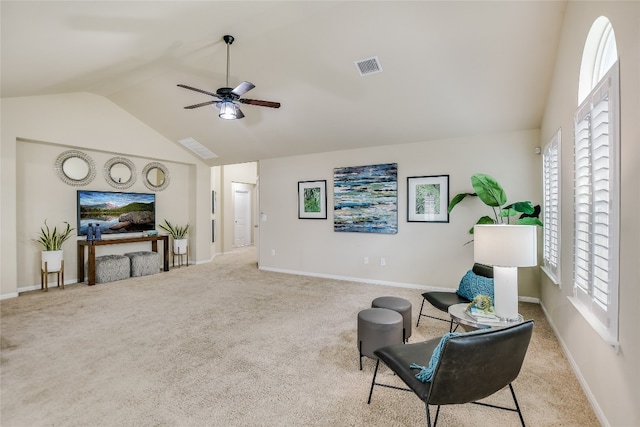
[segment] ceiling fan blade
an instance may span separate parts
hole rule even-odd
[[[205,94],[218,98],[220,98],[220,96],[215,93],[203,90],[189,86],[181,84],[176,85],[179,87],[181,87],[187,89]]]
[[[183,107],[186,109],[191,109],[198,108],[200,107],[209,105],[220,102],[221,101],[209,101],[205,102],[193,105]]]
[[[250,82],[244,81],[234,88],[234,89],[230,92],[238,96],[241,96],[256,87],[255,86],[255,85]]]
[[[238,100],[237,101],[244,104],[254,105],[273,108],[278,108],[282,105],[278,102],[274,102],[261,100],[250,99],[246,99],[242,98]]]

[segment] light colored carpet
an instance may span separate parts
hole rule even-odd
[[[88,287],[84,284],[27,293],[1,302],[1,423],[2,427],[53,426],[411,426],[426,425],[424,406],[412,393],[376,387],[370,406],[366,402],[375,361],[364,358],[364,370],[359,372],[356,339],[356,314],[378,296],[393,295],[412,301],[414,321],[411,343],[438,336],[448,331],[448,324],[424,318],[417,329],[415,323],[422,299],[418,290],[314,278],[258,271],[255,262],[255,250],[250,248],[219,256],[210,264],[177,268],[165,273]],[[521,375],[513,384],[528,426],[598,426],[598,422],[537,304],[520,304],[523,317],[536,319],[533,337]],[[518,426],[517,414],[473,405],[443,406],[438,424],[444,426]],[[492,401],[511,403],[507,388],[494,397]],[[385,367],[382,381],[397,381]]]

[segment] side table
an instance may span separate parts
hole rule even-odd
[[[524,321],[523,316],[519,314],[516,320],[487,321],[477,320],[470,316],[466,311],[468,304],[466,303],[449,305],[448,312],[453,322],[454,322],[461,326],[466,331],[471,331],[471,330],[487,328],[498,329],[510,326]]]

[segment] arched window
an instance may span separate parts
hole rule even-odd
[[[619,83],[619,73],[615,35],[610,21],[605,17],[599,17],[593,24],[585,42],[579,80],[579,105],[575,115],[574,130],[574,191],[573,286],[574,294],[571,300],[575,307],[606,341],[617,348],[618,340],[618,258],[620,186],[619,161],[620,144]]]
[[[593,24],[586,40],[583,52],[580,74],[578,97],[578,104],[582,103],[586,97],[602,79],[606,73],[612,66],[616,62],[618,57],[614,31],[610,22],[605,16],[600,16]]]

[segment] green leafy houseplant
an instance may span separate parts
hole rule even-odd
[[[484,174],[474,174],[471,178],[471,182],[475,193],[468,192],[457,194],[451,201],[448,208],[450,214],[454,207],[467,197],[479,197],[483,203],[492,208],[493,212],[493,216],[486,215],[481,217],[476,224],[490,224],[511,223],[511,218],[515,216],[520,215],[513,224],[524,225],[537,225],[542,226],[542,222],[539,220],[540,210],[539,204],[534,207],[530,201],[518,202],[507,204],[507,197],[505,192],[499,183],[491,176]],[[470,235],[474,233],[473,226],[469,231]]]
[[[181,226],[171,224],[168,220],[164,219],[164,224],[159,224],[159,227],[171,235],[174,240],[180,240],[185,239],[188,233],[189,225]]]
[[[56,226],[51,230],[45,219],[45,226],[41,227],[39,237],[33,240],[42,245],[45,251],[56,251],[62,249],[62,244],[69,239],[74,228],[71,227],[69,223],[65,221],[66,227],[63,231],[58,231]]]

